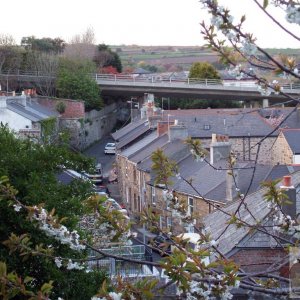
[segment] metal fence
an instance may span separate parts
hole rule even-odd
[[[227,89],[233,89],[256,90],[258,85],[253,81],[230,80],[210,79],[184,78],[178,78],[169,76],[165,76],[157,74],[146,76],[140,76],[133,74],[89,74],[89,76],[99,83],[112,83],[116,85],[140,84],[151,85],[156,85],[160,86],[165,85],[176,87],[191,87],[195,86],[212,87],[217,87]],[[48,78],[55,79],[57,75],[56,73],[50,73],[39,71],[22,71],[18,70],[10,72],[0,71],[0,77],[8,79],[10,77],[21,80],[37,78]],[[283,91],[294,90],[300,90],[300,83],[288,83],[282,85]]]
[[[92,251],[90,255],[91,261],[89,262],[89,266],[95,269],[99,269],[106,272],[112,278],[119,275],[123,277],[130,278],[144,277],[155,276],[155,277],[159,276],[159,271],[151,265],[141,264],[125,261],[127,260],[106,257],[106,258],[97,259],[97,252]],[[108,249],[102,249],[100,250],[108,254],[118,255],[125,259],[128,258],[133,259],[139,261],[143,261],[152,262],[152,254],[148,251],[144,245],[136,245],[132,246],[113,247]]]

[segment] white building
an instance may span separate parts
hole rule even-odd
[[[59,114],[44,107],[35,102],[29,97],[25,95],[20,96],[13,96],[9,97],[5,96],[0,96],[0,121],[3,125],[7,125],[10,129],[14,131],[20,135],[26,135],[41,136],[41,121],[46,120],[50,118],[57,117]]]

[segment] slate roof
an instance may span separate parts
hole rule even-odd
[[[157,133],[158,132],[154,131],[153,132],[149,134],[142,139],[138,141],[132,145],[120,152],[120,155],[125,157],[129,158],[137,152],[146,146],[150,143],[157,138]]]
[[[146,145],[139,151],[133,154],[130,158],[130,160],[136,163],[140,163],[141,162],[147,158],[151,156],[151,154],[159,148],[160,148],[167,143],[168,143],[168,135],[166,134],[163,135],[158,137],[150,143]]]
[[[164,149],[163,150],[166,156],[175,161],[178,162],[188,156],[190,152],[186,144],[184,144],[182,140],[177,139],[172,141],[165,144],[162,143],[160,147],[157,143],[156,145],[158,146],[155,150],[158,148]],[[138,169],[142,170],[146,172],[150,172],[151,171],[152,161],[150,156],[146,158],[138,165]],[[166,137],[162,138],[166,140]]]
[[[230,224],[224,234],[223,232],[227,225],[229,220],[240,204],[240,199],[227,205],[223,209],[228,215],[218,210],[208,215],[204,219],[204,225],[206,232],[210,233],[212,240],[216,240],[221,235],[218,241],[219,242],[218,249],[225,255],[230,255],[231,251],[243,241],[243,239],[247,237],[250,230],[246,227],[237,228],[234,224]],[[242,205],[239,211],[239,217],[247,223],[252,225],[256,224],[256,220],[251,215],[248,210],[254,215],[257,220],[263,221],[267,221],[266,218],[270,212],[270,208],[268,208],[268,203],[262,198],[267,189],[263,188],[248,196],[245,201],[247,209]],[[300,172],[296,172],[291,175],[292,179],[292,184],[297,187],[300,183]],[[259,244],[255,245],[259,247]]]
[[[32,101],[27,101],[26,106],[24,106],[18,102],[13,100],[8,100],[7,105],[7,109],[8,109],[32,121],[33,122],[38,122],[47,119],[51,117],[57,117],[59,114],[56,112],[50,110]]]
[[[173,119],[178,119],[179,122],[183,122],[187,127],[189,136],[196,138],[210,138],[213,133],[227,135],[231,137],[237,137],[250,136],[261,137],[270,133],[274,128],[260,115],[258,111],[254,111],[250,109],[193,109],[191,110],[175,110],[165,111],[165,117],[169,114],[172,115]],[[277,132],[273,132],[272,136],[277,136]],[[205,129],[205,126],[209,126],[209,129]]]
[[[282,132],[291,149],[294,154],[300,154],[300,129],[283,129]]]
[[[300,110],[296,108],[288,107],[285,108],[278,108],[276,109],[277,113],[278,114],[284,117],[288,116],[290,114],[286,121],[285,120],[281,126],[281,128],[300,128]]]
[[[126,146],[132,143],[133,141],[138,139],[142,137],[142,136],[148,132],[150,133],[150,128],[142,125],[140,128],[138,128],[134,131],[127,135],[126,138],[122,139],[121,141],[116,144],[116,148],[119,149],[121,149]]]
[[[210,200],[226,203],[226,180],[228,164],[227,160],[224,159],[219,161],[212,166],[203,161],[196,162],[192,155],[188,155],[185,159],[181,160],[178,165],[179,171],[182,177],[188,180],[192,180],[192,186],[181,179],[175,177],[171,179],[172,183],[171,188],[178,192],[192,196],[199,197],[203,197]],[[237,187],[240,189],[240,193],[244,193],[249,189],[249,193],[256,191],[260,187],[260,183],[264,180],[272,167],[271,166],[257,165],[252,184],[249,188],[249,181],[252,175],[253,169],[253,162],[239,162],[235,167],[244,168],[246,169],[235,170]],[[238,193],[233,185],[232,194],[233,198],[236,198]],[[151,172],[152,177],[149,184],[154,185],[155,174]]]
[[[145,124],[146,127],[148,125],[148,121],[145,119],[140,119],[136,121],[130,123],[124,127],[118,130],[114,133],[112,133],[112,136],[115,141],[118,141],[128,134],[133,130],[134,130],[139,127],[140,127],[141,124]]]
[[[184,194],[197,197],[201,196],[211,200],[226,203],[226,171],[228,164],[226,160],[222,160],[215,163],[213,168],[205,162],[196,162],[190,153],[187,146],[180,140],[176,140],[171,144],[169,143],[162,147],[166,155],[174,160],[178,163],[179,173],[186,179],[192,179],[193,187],[182,180],[175,177],[171,178],[172,184],[172,189]],[[241,161],[234,167],[241,168],[235,171],[235,178],[237,186],[242,194],[248,193],[248,195],[258,190],[261,186],[261,182],[281,178],[285,175],[290,174],[300,169],[300,166],[270,166],[257,164],[255,167],[255,172],[253,177],[251,186],[249,186],[250,179],[252,178],[254,162]],[[146,147],[148,151],[145,161],[141,160],[145,152],[141,150],[137,163],[141,162],[138,168],[150,173],[152,178],[147,184],[154,185],[155,174],[151,171],[152,161],[150,155],[155,149]],[[238,193],[233,185],[232,194],[234,200]],[[206,158],[209,159],[209,153]]]
[[[270,171],[270,172],[265,179],[265,181],[279,179],[277,178],[281,178],[286,175],[291,174],[295,172],[300,171],[300,166],[292,165],[275,165]]]

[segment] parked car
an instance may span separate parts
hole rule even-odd
[[[148,242],[148,246],[149,245],[153,247],[152,250],[159,253],[162,256],[164,256],[171,253],[171,240],[169,237],[162,235],[157,235]]]
[[[107,187],[103,185],[98,185],[100,186],[95,186],[94,189],[95,192],[99,194],[101,193],[101,194],[105,193],[106,195],[110,195],[110,193]]]
[[[107,143],[104,149],[104,153],[107,154],[115,154],[116,152],[116,144],[114,143]]]
[[[103,172],[101,163],[98,163],[95,167],[95,173],[91,174],[87,173],[83,173],[92,183],[96,185],[100,183],[102,183],[103,179]]]

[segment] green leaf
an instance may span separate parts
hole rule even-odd
[[[268,5],[268,0],[264,0],[263,5],[263,7],[265,10]]]
[[[7,268],[5,263],[4,262],[0,262],[0,277],[6,276],[7,272]]]
[[[53,287],[52,284],[54,282],[50,281],[49,283],[42,284],[44,285],[41,287],[41,292],[44,294],[49,294],[51,291]]]
[[[26,284],[32,281],[34,278],[29,276],[26,276],[24,280],[25,285]]]

